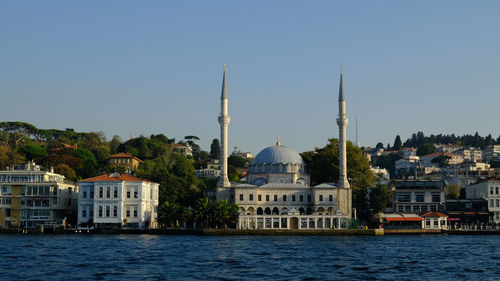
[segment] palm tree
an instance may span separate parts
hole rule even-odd
[[[167,201],[161,204],[159,208],[159,212],[160,214],[159,219],[160,223],[165,225],[168,227],[177,226],[177,222],[181,220],[183,220],[183,210],[182,206],[175,202],[171,203]]]
[[[196,202],[195,209],[195,214],[196,220],[201,222],[203,228],[206,228],[212,226],[214,221],[214,215],[215,207],[213,201],[210,200],[206,197],[200,199]]]
[[[236,204],[229,203],[228,200],[221,200],[217,205],[217,224],[222,227],[226,228],[230,225],[235,225],[236,220],[238,216],[238,212],[239,208]]]

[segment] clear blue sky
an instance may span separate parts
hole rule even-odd
[[[219,137],[218,115],[223,63],[228,63],[229,111],[232,120],[229,127],[230,149],[234,146],[255,153],[274,143],[278,132],[282,143],[300,152],[323,146],[329,137],[339,137],[336,123],[339,68],[343,64],[349,122],[347,138],[355,140],[355,115],[358,115],[360,143],[365,146],[373,146],[379,141],[392,144],[397,133],[405,140],[414,132],[467,134],[499,135],[500,105],[500,1],[158,1],[1,1],[0,6],[0,121],[26,121],[40,128],[73,128],[78,131],[104,131],[109,138],[116,134],[127,140],[130,133],[134,136],[162,133],[178,139],[191,134],[199,136],[202,148],[208,150],[211,140]]]

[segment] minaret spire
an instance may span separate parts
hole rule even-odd
[[[343,77],[342,66],[341,69],[340,79],[339,94],[339,101],[338,99],[339,107],[339,113],[337,121],[339,128],[339,155],[340,159],[339,168],[340,168],[339,175],[339,182],[338,184],[339,188],[350,188],[350,186],[347,177],[347,167],[346,158],[347,160],[346,151],[346,127],[348,123],[348,119],[346,115],[345,108],[345,99],[343,83]]]
[[[346,115],[345,108],[345,99],[343,83],[343,76],[342,67],[341,65],[340,75],[339,98],[338,102],[339,106],[339,112],[337,122],[339,129],[339,174],[338,189],[346,189],[347,195],[346,209],[348,217],[351,218],[352,216],[352,191],[349,184],[347,176],[347,164],[346,141],[346,127],[348,123],[348,119]]]
[[[228,149],[228,125],[230,121],[230,117],[228,115],[228,100],[226,78],[226,64],[224,64],[223,80],[221,94],[221,112],[218,121],[220,125],[221,141],[220,168],[220,175],[219,180],[217,186],[217,200],[228,199],[229,195],[228,188],[230,187],[230,183],[228,179],[227,159]]]
[[[277,141],[276,146],[280,146],[279,135],[278,133],[277,135]]]

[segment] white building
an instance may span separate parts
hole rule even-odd
[[[484,156],[484,152],[481,149],[477,148],[463,148],[454,152],[454,154],[457,154],[462,156],[464,161],[472,161],[479,162],[483,161]]]
[[[279,139],[275,146],[267,147],[257,154],[250,166],[247,177],[247,183],[226,185],[225,166],[224,162],[227,157],[226,150],[222,148],[227,147],[227,126],[229,119],[227,112],[227,92],[224,74],[223,87],[221,99],[221,114],[218,120],[221,126],[221,175],[218,186],[217,193],[218,200],[227,198],[241,207],[238,222],[238,229],[316,229],[347,228],[349,219],[352,213],[352,190],[347,179],[347,165],[345,132],[348,121],[345,112],[345,100],[342,75],[341,73],[339,93],[339,115],[337,121],[339,128],[339,184],[326,183],[310,187],[310,178],[306,171],[305,163],[298,153],[287,147],[280,145]]]
[[[454,165],[462,163],[464,159],[461,155],[456,154],[448,152],[438,152],[426,155],[420,157],[421,164],[425,167],[437,167],[437,164],[431,162],[436,158],[441,156],[445,156],[449,157],[448,162],[447,164],[452,165]]]
[[[434,144],[438,152],[446,152],[451,153],[463,148],[463,146],[454,144]]]
[[[393,190],[393,202],[394,210],[399,213],[423,213],[429,211],[445,211],[445,185],[444,181],[432,180],[393,180],[394,187]]]
[[[470,185],[466,189],[466,199],[483,199],[487,200],[488,204],[488,210],[494,214],[493,218],[495,223],[500,223],[500,178],[490,178],[482,181],[478,183]]]
[[[447,229],[448,227],[447,220],[448,216],[444,214],[439,212],[430,211],[422,215],[423,219],[424,219],[423,224],[423,228],[426,229]]]
[[[500,161],[500,145],[491,145],[486,148],[484,156],[485,156],[485,161],[487,162],[496,161]]]
[[[92,178],[86,179],[79,182],[78,221],[78,226],[115,227],[120,227],[124,226],[134,228],[156,228],[158,224],[158,206],[159,184],[146,180],[136,178],[126,174],[113,173],[109,175],[106,174]]]

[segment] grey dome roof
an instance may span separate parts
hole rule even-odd
[[[289,163],[294,164],[298,164],[302,165],[304,164],[303,160],[299,154],[286,146],[277,145],[275,146],[271,146],[264,149],[258,153],[252,162],[252,165],[257,165],[267,163],[280,164],[278,163],[287,164]]]

